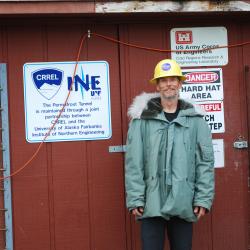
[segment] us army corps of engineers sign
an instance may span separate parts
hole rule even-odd
[[[25,122],[26,138],[27,141],[33,143],[42,141],[57,118],[63,106],[71,86],[72,88],[69,99],[56,125],[50,133],[46,140],[48,142],[64,141],[87,140],[95,140],[108,139],[112,136],[111,123],[110,98],[109,71],[108,63],[104,61],[89,61],[85,62],[79,62],[74,82],[72,85],[72,78],[75,66],[75,62],[58,62],[36,63],[26,63],[23,68],[24,86]]]
[[[173,28],[170,33],[171,41],[171,50],[176,51],[171,53],[171,58],[175,60],[179,63],[181,67],[199,66],[213,66],[226,65],[228,62],[228,48],[218,48],[221,46],[228,46],[227,29],[224,27],[190,27],[188,28]]]

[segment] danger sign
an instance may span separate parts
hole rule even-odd
[[[220,68],[213,68],[209,69],[193,69],[183,70],[183,73],[186,77],[187,78],[183,83],[180,95],[181,95],[182,98],[188,99],[192,99],[196,101],[206,101],[219,100],[223,100],[223,88],[222,73],[222,69]]]
[[[212,133],[224,133],[225,131],[224,115],[223,98],[224,98],[223,91],[223,85],[222,68],[210,68],[208,69],[189,69],[183,70],[183,75],[185,75],[186,79],[183,83],[180,93],[180,97],[184,99],[191,99],[203,109],[207,113],[204,117],[210,128]]]
[[[204,72],[192,72],[188,73],[185,75],[187,78],[185,82],[188,83],[201,83],[199,82],[208,83],[212,83],[217,82],[218,78],[219,80],[219,76],[218,72],[206,72],[202,71]]]
[[[201,107],[206,113],[206,115],[204,117],[204,119],[208,124],[210,128],[212,133],[224,133],[225,131],[224,116],[224,112],[223,101],[215,101],[217,102],[212,102],[200,103],[202,102],[196,103],[201,106]]]
[[[176,28],[172,29],[170,33],[171,39],[171,50],[173,51],[171,54],[172,59],[176,60],[182,67],[199,66],[211,66],[226,65],[228,62],[228,48],[218,48],[222,46],[227,46],[228,42],[227,35],[227,29],[224,27],[193,27],[191,28]]]

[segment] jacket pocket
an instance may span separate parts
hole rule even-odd
[[[196,221],[196,217],[194,213],[193,212],[193,207],[194,189],[194,185],[191,183],[186,179],[182,180],[172,180],[172,187],[169,192],[166,200],[164,205],[161,210],[163,214],[165,214],[171,216],[177,216],[188,221]]]
[[[204,161],[212,161],[214,156],[213,155],[213,148],[211,146],[207,146],[202,144],[199,144],[200,149],[203,162]]]

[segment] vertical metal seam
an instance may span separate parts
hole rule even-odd
[[[10,175],[10,159],[9,136],[9,126],[8,107],[8,103],[7,80],[7,71],[6,64],[0,64],[0,84],[2,88],[1,95],[1,107],[3,108],[2,115],[2,143],[5,149],[6,150],[2,151],[3,157],[3,168],[6,170],[2,173],[4,177]],[[13,240],[12,217],[12,205],[11,184],[11,180],[12,179],[8,178],[4,180],[4,190],[5,188],[4,197],[4,205],[7,210],[6,209],[5,216],[5,222],[7,230],[6,231],[6,249],[9,250],[13,250]]]
[[[122,145],[126,143],[126,136],[127,126],[124,124],[127,124],[127,120],[126,118],[127,116],[122,114],[127,114],[127,110],[128,102],[126,96],[127,98],[126,84],[122,85],[124,84],[122,83],[126,83],[126,52],[127,48],[125,48],[120,44],[118,44],[118,50],[119,70],[120,92],[121,117],[122,132],[121,130]],[[128,216],[125,209],[124,217],[125,221],[126,246],[126,250],[129,250],[133,249],[132,236],[132,225],[131,220]],[[118,40],[121,40],[121,38],[126,36],[127,39],[127,26],[122,24],[118,24],[117,31],[117,36]],[[126,192],[124,188],[124,197],[126,196]],[[124,163],[125,163],[123,158],[123,171],[124,169]],[[123,40],[127,42],[125,38]],[[125,202],[125,208],[126,206],[126,200]],[[125,32],[125,28],[126,26],[126,30]]]
[[[123,108],[124,107],[123,102],[122,84],[121,67],[121,56],[122,58],[121,51],[121,45],[119,44],[117,44],[117,54],[118,58],[119,76],[119,88],[120,102],[120,106],[121,114],[120,112],[121,130],[121,135],[122,149],[124,149],[124,145],[122,144],[126,141],[126,137],[124,134],[124,128],[123,124],[127,121],[124,121]],[[126,250],[130,249],[131,247],[131,242],[129,245],[127,234],[129,233],[128,230],[128,224],[126,212],[126,202],[124,199],[124,203],[125,207],[122,209],[124,209],[124,213],[125,237]],[[116,35],[118,40],[120,40],[121,36],[120,32],[120,24],[116,25],[116,30],[117,34]],[[122,162],[123,174],[124,172],[124,167],[125,161],[124,156]],[[125,181],[123,177],[123,187],[125,187]],[[126,192],[124,188],[124,197],[126,197]],[[124,104],[127,106],[127,103]],[[123,150],[120,152],[124,152]],[[125,100],[127,99],[125,98],[124,98]]]
[[[55,250],[56,248],[56,241],[55,237],[56,233],[55,224],[55,216],[54,195],[53,187],[54,183],[53,172],[52,168],[53,166],[52,157],[53,147],[51,143],[50,144],[49,142],[44,145],[46,153],[47,171],[47,177],[48,197],[48,206],[49,216],[48,214],[49,222],[49,230],[50,246],[50,250]],[[50,61],[49,60],[49,52],[48,29],[49,26],[50,25],[46,24],[42,26],[42,40],[43,56],[43,60],[46,62]]]

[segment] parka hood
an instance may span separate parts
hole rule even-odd
[[[160,98],[160,94],[156,92],[154,93],[147,93],[143,92],[143,93],[135,97],[131,105],[128,110],[128,115],[131,120],[134,119],[144,119],[156,117],[162,110],[161,102]],[[204,110],[198,105],[195,104],[190,100],[179,99],[180,103],[180,106],[181,116],[203,116],[206,114]]]

